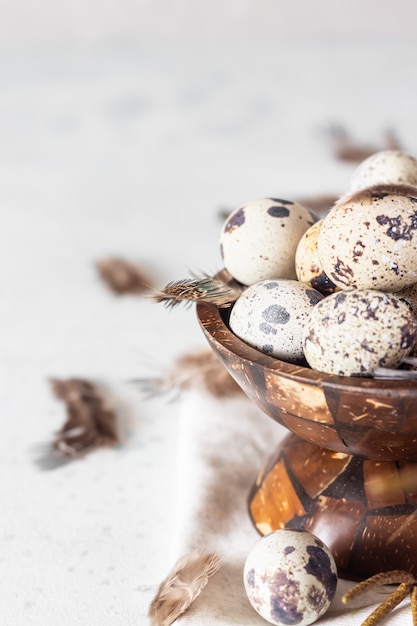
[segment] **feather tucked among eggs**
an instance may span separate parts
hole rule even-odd
[[[199,276],[195,276],[170,282],[161,290],[154,290],[150,296],[153,301],[159,303],[164,303],[167,308],[172,308],[181,303],[188,305],[199,302],[208,302],[214,304],[219,307],[230,307],[239,296],[244,288],[236,282],[227,282],[226,275],[220,272],[216,277],[212,277],[206,274]]]

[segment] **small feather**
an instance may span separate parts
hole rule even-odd
[[[394,149],[401,150],[400,144],[395,135],[394,130],[387,128],[383,133],[383,142],[379,145],[369,145],[358,142],[352,139],[344,128],[338,125],[331,125],[328,132],[332,144],[332,148],[335,158],[344,161],[354,163],[359,163],[378,151],[389,149]]]
[[[397,369],[396,368],[376,367],[371,374],[374,378],[380,379],[407,380],[417,380],[417,358],[412,356],[407,356],[402,359]]]
[[[155,302],[160,303],[164,303],[167,308],[172,308],[183,302],[188,306],[193,303],[204,302],[212,303],[219,307],[231,307],[243,290],[243,287],[234,281],[227,282],[218,275],[215,277],[204,275],[170,282],[162,290],[154,290],[150,297]]]
[[[405,380],[417,380],[417,371],[413,370],[395,369],[379,367],[374,369],[372,373],[372,377],[376,379]]]
[[[179,357],[163,376],[151,378],[144,378],[133,381],[148,396],[173,392],[179,392],[200,385],[204,387],[208,392],[217,397],[226,397],[242,393],[241,389],[215,354],[211,349],[203,349],[193,352],[187,353]]]
[[[151,621],[151,626],[170,626],[179,616],[185,612],[206,586],[209,578],[218,570],[221,564],[221,557],[215,553],[203,554],[193,552],[178,560],[160,586],[155,597],[150,605],[148,614]]]
[[[96,261],[96,268],[101,278],[106,284],[115,294],[120,295],[132,294],[133,295],[141,295],[149,291],[151,282],[145,270],[139,266],[125,259],[118,257],[110,257]]]
[[[99,447],[113,446],[118,443],[119,439],[116,428],[116,415],[111,405],[97,385],[85,380],[74,378],[64,380],[50,379],[51,388],[56,397],[66,403],[67,416],[64,424],[57,434],[52,444],[53,448],[65,457],[78,458],[87,452]]]

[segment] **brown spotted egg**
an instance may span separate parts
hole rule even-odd
[[[304,530],[288,529],[280,529],[261,538],[254,546],[247,557],[244,567],[243,579],[246,593],[253,608],[266,620],[276,626],[308,626],[320,618],[328,609],[337,589],[337,570],[334,558],[327,546],[316,536]]]
[[[330,295],[317,304],[311,312],[310,316],[304,327],[304,355],[309,365],[314,369],[331,374],[350,376],[358,376],[371,375],[376,367],[398,367],[402,359],[410,353],[417,337],[417,321],[407,304],[394,295],[374,290],[339,291]]]
[[[386,150],[374,153],[358,165],[352,176],[350,190],[354,191],[379,184],[404,184],[417,186],[417,160],[412,156],[398,150]]]
[[[417,188],[400,185],[382,185],[359,191],[339,201],[323,220],[318,238],[318,256],[325,272],[334,283],[342,289],[374,289],[394,292],[417,282]]]
[[[324,296],[309,286],[294,280],[286,279],[272,279],[259,282],[247,288],[236,301],[232,309],[229,322],[229,326],[233,333],[248,344],[266,354],[294,363],[300,363],[303,359],[303,327],[313,308]]]
[[[251,285],[262,280],[273,278],[296,279],[295,264],[295,253],[299,240],[307,229],[312,225],[315,220],[309,210],[297,203],[288,200],[271,198],[265,198],[244,205],[232,213],[223,225],[220,238],[221,250],[224,266],[234,278],[245,285]]]
[[[303,235],[300,240],[297,247],[295,257],[295,267],[298,280],[311,286],[324,295],[328,295],[338,289],[326,274],[323,269],[317,253],[318,238],[323,220],[319,220],[312,225]]]

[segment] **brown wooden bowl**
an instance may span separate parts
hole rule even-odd
[[[264,354],[248,345],[235,336],[228,327],[229,311],[210,304],[199,304],[196,309],[199,322],[210,345],[233,377],[250,398],[268,415],[291,431],[261,470],[248,496],[249,512],[253,523],[262,535],[279,528],[300,528],[312,532],[321,538],[333,553],[341,577],[359,579],[392,569],[407,569],[417,576],[417,383],[410,381],[335,376],[285,362]]]
[[[265,413],[300,437],[327,449],[376,460],[400,460],[417,461],[417,381],[403,380],[389,380],[331,375],[302,366],[295,365],[264,354],[248,345],[232,333],[228,326],[229,311],[210,304],[198,304],[197,313],[200,324],[211,347],[243,390]]]

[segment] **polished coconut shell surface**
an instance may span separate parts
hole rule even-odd
[[[330,450],[377,460],[400,460],[417,461],[417,382],[410,380],[377,380],[369,377],[339,376],[317,371],[306,366],[292,364],[262,353],[248,345],[234,335],[228,327],[228,312],[210,304],[198,304],[197,315],[207,340],[226,368],[249,397],[269,416],[302,438]]]
[[[340,576],[350,579],[363,579],[383,571],[406,569],[417,575],[417,383],[409,380],[379,380],[321,373],[310,368],[291,364],[261,353],[240,340],[229,331],[226,312],[213,305],[200,304],[197,308],[198,319],[211,347],[247,395],[269,416],[292,431],[260,473],[249,496],[249,511],[255,526],[262,535],[281,528],[292,528],[306,530],[318,536],[329,548],[334,556]]]
[[[409,571],[417,576],[417,463],[375,461],[329,451],[302,440],[290,434],[270,459],[258,477],[249,496],[249,510],[254,525],[263,536],[281,528],[306,530],[318,536],[329,548],[335,559],[340,577],[351,579],[364,579],[380,572],[400,569]]]

